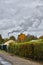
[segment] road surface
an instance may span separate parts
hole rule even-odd
[[[0,57],[2,57],[10,62],[14,65],[43,65],[42,63],[36,62],[34,61],[28,60],[21,58],[20,58],[16,56],[12,56],[9,54],[5,52],[0,52]]]

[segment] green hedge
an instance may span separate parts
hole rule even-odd
[[[34,58],[38,59],[42,59],[43,61],[43,43],[38,43],[40,44],[35,44],[34,49]]]
[[[38,59],[42,59],[43,61],[43,43],[30,43],[32,44],[28,43],[17,43],[13,44],[15,43],[10,43],[9,48],[8,47],[9,52],[22,57],[31,58]]]

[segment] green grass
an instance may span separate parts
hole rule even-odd
[[[4,50],[0,50],[0,52],[6,52]]]

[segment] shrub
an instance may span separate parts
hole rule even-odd
[[[34,58],[37,59],[43,59],[43,43],[38,43],[40,44],[35,44],[34,51]]]
[[[8,52],[13,53],[14,53],[14,44],[12,43],[10,43],[8,48]]]
[[[9,45],[9,52],[22,57],[30,58],[39,59],[43,59],[43,43],[33,42],[34,43],[29,42],[27,43],[14,43],[16,44],[12,43]]]

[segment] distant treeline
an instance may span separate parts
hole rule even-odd
[[[32,40],[43,39],[43,35],[38,38],[37,36],[32,35],[28,34],[28,35],[22,33],[18,35],[17,39],[16,40],[15,36],[11,36],[8,38],[2,38],[1,33],[0,36],[0,44],[7,42],[9,40],[13,40],[19,42],[27,42]]]

